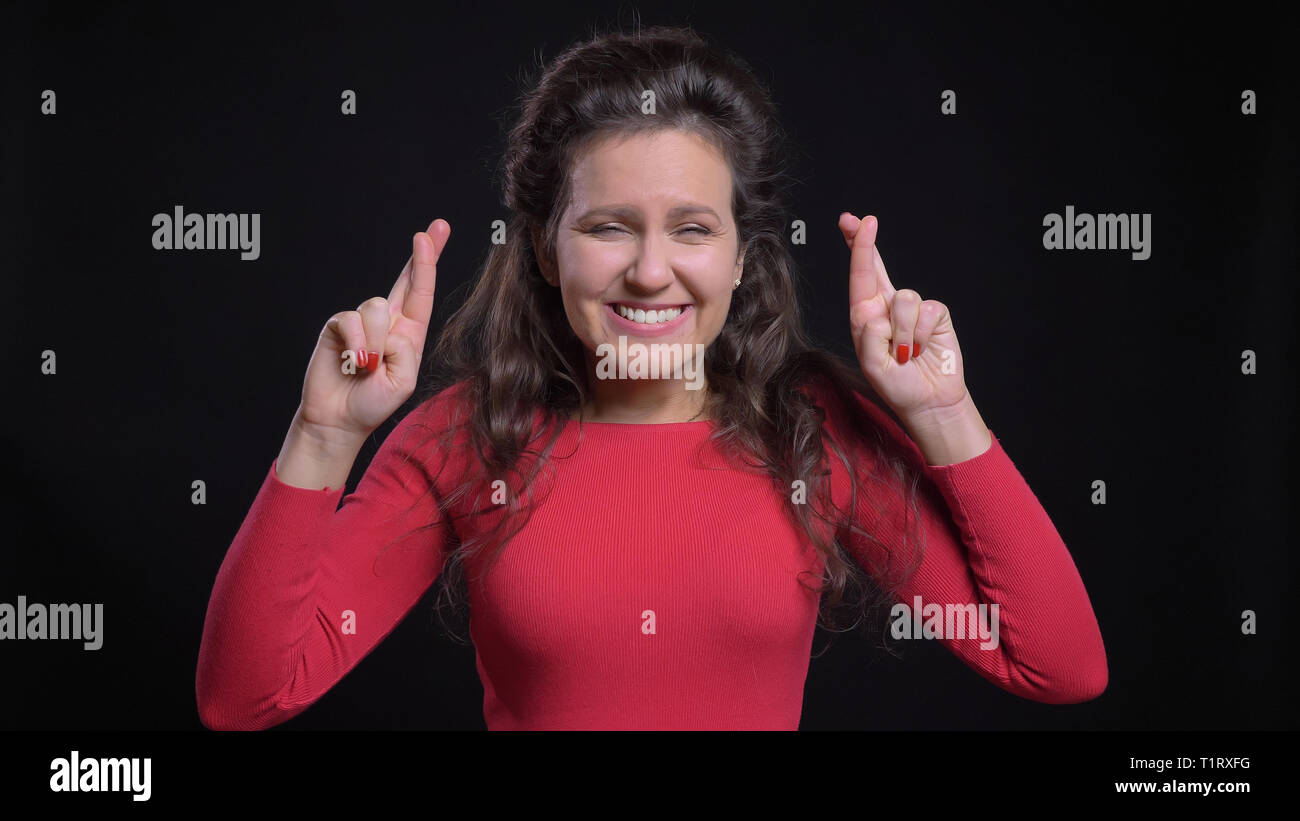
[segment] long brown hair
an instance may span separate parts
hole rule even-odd
[[[829,453],[841,461],[852,480],[854,500],[863,481],[878,481],[886,492],[903,495],[909,522],[915,522],[918,475],[898,448],[858,411],[843,414],[854,442],[837,442],[822,428],[827,414],[806,389],[815,382],[851,410],[853,393],[873,394],[856,363],[817,349],[803,329],[796,289],[794,262],[787,247],[783,183],[787,178],[785,136],[769,94],[743,59],[684,27],[653,27],[632,33],[608,32],[567,48],[526,85],[501,161],[503,199],[510,216],[503,244],[493,245],[471,291],[445,325],[429,358],[419,402],[457,385],[457,415],[449,428],[432,432],[441,448],[470,448],[475,469],[460,476],[452,493],[436,494],[443,519],[427,527],[453,525],[458,517],[489,516],[476,537],[455,540],[440,578],[438,609],[459,603],[465,559],[495,545],[488,570],[538,502],[551,451],[563,426],[588,399],[588,373],[582,345],[568,324],[559,291],[543,279],[537,258],[553,260],[558,223],[571,195],[569,172],[579,151],[600,137],[674,128],[698,134],[718,146],[729,163],[733,181],[733,212],[744,254],[744,286],[735,290],[725,325],[703,358],[707,380],[706,413],[715,423],[713,438],[722,451],[770,474],[794,518],[822,557],[819,625],[840,632],[838,613],[849,610],[851,626],[873,624],[874,605],[888,602],[921,560],[911,526],[904,535],[904,550],[866,575],[843,548],[848,533],[876,541],[853,524],[855,509],[839,510],[830,497]],[[494,480],[509,485],[507,505],[490,504]],[[805,481],[808,503],[794,504],[790,490],[795,479]],[[642,114],[642,92],[654,91],[656,113]],[[849,459],[848,446],[869,446],[871,458]],[[880,472],[863,475],[863,462]]]

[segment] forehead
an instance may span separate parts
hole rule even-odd
[[[575,159],[572,179],[573,203],[576,208],[590,208],[617,202],[652,207],[659,204],[669,208],[675,201],[692,200],[704,202],[719,209],[730,206],[731,174],[724,156],[714,145],[697,134],[675,130],[664,130],[630,135],[619,135],[600,138],[582,149]]]

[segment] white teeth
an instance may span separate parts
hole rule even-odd
[[[643,309],[634,309],[618,304],[615,309],[622,316],[637,323],[651,325],[672,321],[681,314],[682,309],[676,308],[654,311],[647,311]]]

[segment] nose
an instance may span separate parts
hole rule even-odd
[[[642,292],[655,292],[663,289],[672,283],[674,278],[669,251],[671,246],[668,240],[654,232],[647,232],[641,239],[637,256],[625,276],[626,283]]]

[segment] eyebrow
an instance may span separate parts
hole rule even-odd
[[[579,222],[598,215],[607,215],[622,218],[627,218],[635,216],[637,212],[632,206],[625,204],[616,204],[614,205],[597,207],[590,210],[578,217]],[[677,206],[669,210],[668,217],[673,218],[695,213],[709,214],[720,221],[722,220],[713,209],[703,204],[691,203]]]

